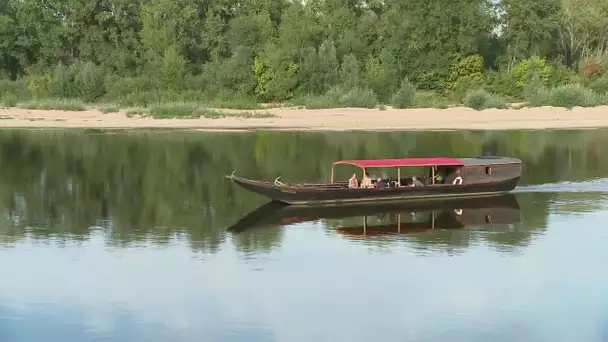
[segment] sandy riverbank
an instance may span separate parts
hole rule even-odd
[[[281,108],[268,109],[263,111],[277,116],[269,118],[245,118],[237,116],[213,119],[208,118],[194,119],[155,119],[147,117],[128,117],[125,111],[105,114],[95,109],[84,111],[29,110],[16,108],[0,109],[0,127],[9,128],[87,128],[110,129],[136,129],[140,128],[230,130],[266,129],[271,130],[423,130],[455,130],[470,129],[493,130],[524,129],[567,129],[608,127],[608,106],[591,108],[575,108],[571,110],[549,107],[498,110],[494,109],[479,111],[467,108],[431,109],[405,109],[399,110],[389,108],[385,110],[352,108],[316,110]],[[240,111],[230,110],[232,114]]]

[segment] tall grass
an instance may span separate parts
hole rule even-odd
[[[375,108],[378,104],[378,99],[376,95],[372,90],[365,88],[355,87],[351,89],[344,89],[346,88],[336,86],[331,88],[328,92],[321,96],[317,96],[309,94],[296,99],[292,103],[296,105],[302,105],[309,109],[339,108],[344,107],[371,108]]]
[[[215,119],[219,118],[230,117],[257,118],[263,118],[276,117],[272,114],[267,112],[232,112],[220,111],[213,109],[198,106],[197,104],[187,103],[178,103],[174,104],[168,104],[151,107],[148,113],[151,117],[158,119],[180,118],[185,119],[210,118]]]
[[[69,99],[45,99],[47,100],[28,101],[30,102],[19,103],[17,106],[20,108],[26,109],[49,110],[81,111],[83,111],[87,109],[86,105],[82,101],[78,100]]]

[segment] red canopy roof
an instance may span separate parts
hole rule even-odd
[[[333,165],[344,164],[348,164],[357,166],[362,168],[371,167],[387,167],[410,166],[460,166],[465,165],[461,160],[452,158],[434,157],[436,158],[416,158],[394,159],[363,160],[346,160],[334,162]]]

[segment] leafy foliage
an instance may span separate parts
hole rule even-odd
[[[546,85],[551,75],[552,71],[551,66],[546,63],[545,59],[538,56],[534,56],[527,59],[518,64],[514,69],[513,72],[516,78],[517,86],[523,89],[528,83],[533,82],[534,78],[541,81],[543,85]]]
[[[294,2],[282,0],[153,0],[108,0],[90,1],[58,0],[5,1],[0,7],[0,85],[0,99],[8,92],[19,100],[77,99],[86,103],[100,101],[126,106],[154,106],[162,102],[236,103],[271,102],[293,102],[306,97],[311,104],[316,96],[319,103],[349,103],[368,106],[373,102],[387,104],[396,101],[408,106],[417,105],[401,84],[404,77],[410,81],[413,88],[458,102],[472,90],[483,88],[510,100],[523,99],[527,84],[538,82],[548,88],[579,82],[600,90],[601,84],[590,79],[601,78],[608,63],[608,2],[601,0],[538,0],[531,3],[526,0],[473,0],[465,2],[412,0],[408,1],[328,1]],[[347,94],[366,95],[361,101],[348,100]],[[15,86],[6,84],[7,78],[15,82]]]
[[[462,58],[457,57],[454,61],[451,71],[450,78],[450,82],[447,88],[453,91],[458,86],[457,83],[462,79],[466,79],[466,83],[481,85],[484,80],[484,60],[482,56],[477,55],[473,55]]]

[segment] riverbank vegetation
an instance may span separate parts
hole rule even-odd
[[[397,108],[466,106],[477,109],[506,108],[510,102],[522,106],[595,106],[608,104],[608,3],[604,0],[504,0],[497,2],[486,0],[428,2],[424,0],[398,1],[330,0],[326,1],[290,2],[283,0],[101,0],[97,1],[55,0],[8,0],[0,6],[0,105],[38,107],[51,103],[58,109],[78,110],[86,105],[102,103],[107,108],[153,108],[177,102],[209,113],[213,108],[260,109],[263,103],[278,106],[304,106],[310,108],[393,106]]]

